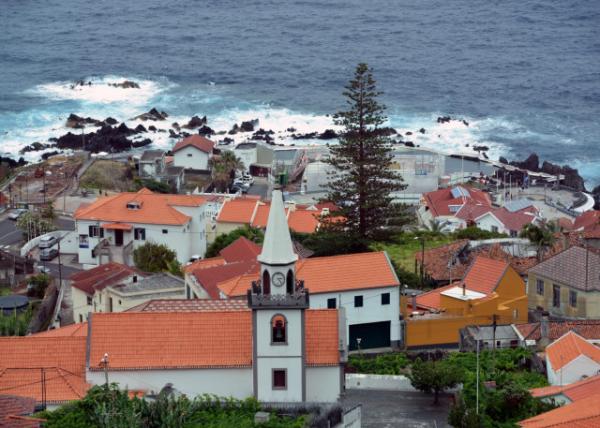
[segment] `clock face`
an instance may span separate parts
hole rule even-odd
[[[278,272],[274,274],[272,278],[272,281],[275,286],[280,287],[285,284],[285,276],[281,273]]]

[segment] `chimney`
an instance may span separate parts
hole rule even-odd
[[[538,346],[543,349],[550,343],[549,332],[549,314],[546,310],[542,314],[540,324],[540,339],[538,343]]]
[[[462,283],[462,295],[465,296],[466,296],[466,285],[464,281]]]
[[[412,293],[411,298],[411,302],[412,310],[413,312],[417,310],[416,293]]]

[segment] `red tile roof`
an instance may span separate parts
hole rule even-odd
[[[465,240],[456,241],[439,247],[425,250],[424,255],[425,259],[424,268],[425,274],[436,281],[446,281],[451,279],[458,279],[463,277],[470,263],[463,263],[459,256],[469,244],[469,240]],[[422,252],[419,251],[414,254],[415,259],[420,263],[422,259]]]
[[[553,343],[546,347],[546,357],[550,363],[553,370],[556,371],[561,369],[579,356],[584,355],[596,362],[600,365],[600,349],[572,331],[567,333]]]
[[[218,284],[249,273],[258,275],[259,269],[259,265],[255,259],[230,263],[220,266],[216,266],[211,268],[197,269],[192,272],[196,280],[206,291],[209,295],[211,299],[220,299],[220,292]]]
[[[289,228],[295,232],[300,233],[304,233],[308,234],[313,233],[317,231],[320,223],[319,213],[315,211],[307,210],[295,210],[288,213],[288,224]]]
[[[304,280],[306,288],[313,294],[384,287],[389,286],[399,286],[398,280],[385,252],[374,252],[324,257],[318,257],[299,260],[296,264],[296,275],[298,279]],[[237,277],[219,284],[219,289],[228,297],[244,296],[254,280],[258,279],[258,272]]]
[[[600,210],[595,210],[593,211],[588,211],[583,213],[574,219],[573,228],[575,230],[581,229],[585,229],[591,226],[594,226],[600,223]]]
[[[219,257],[214,257],[206,259],[201,259],[184,266],[183,269],[185,273],[190,273],[197,269],[201,269],[224,265],[226,262],[222,257],[218,256]]]
[[[453,283],[442,287],[437,288],[428,292],[423,293],[415,297],[418,308],[435,309],[441,309],[441,293],[454,287],[459,283]]]
[[[570,401],[575,402],[595,394],[600,394],[600,375],[596,375],[565,386],[550,386],[531,389],[530,392],[533,397],[539,398],[556,396],[556,395],[561,394],[567,397]]]
[[[588,340],[600,340],[600,320],[575,320],[571,321],[548,321],[548,333],[549,339],[553,341],[561,337],[569,331],[574,331],[585,339]],[[515,325],[525,340],[541,340],[540,322],[535,323],[531,323]]]
[[[512,212],[503,207],[492,210],[494,211],[490,212],[504,225],[506,229],[517,232],[521,231],[524,226],[533,222],[537,219],[535,210],[530,207],[518,211]]]
[[[248,305],[246,300],[228,299],[227,300],[221,299],[216,300],[210,299],[159,299],[148,301],[127,310],[126,312],[191,312],[214,311],[230,311],[249,310]]]
[[[228,263],[250,260],[256,260],[256,257],[261,253],[261,246],[251,241],[242,235],[232,243],[222,249],[219,253],[222,258]]]
[[[173,154],[174,153],[188,146],[192,146],[206,153],[212,153],[215,143],[208,139],[200,135],[193,135],[188,137],[187,137],[175,144],[172,150]]]
[[[148,276],[137,269],[115,262],[111,262],[91,269],[74,273],[70,278],[72,286],[83,291],[89,295],[93,295],[95,291],[103,289],[108,286],[113,286],[119,284],[128,277],[135,275],[142,277]]]
[[[30,337],[87,337],[87,328],[88,330],[87,322],[84,322],[45,331],[37,333],[30,335]]]
[[[36,402],[34,398],[12,395],[0,395],[0,427],[24,428],[35,427],[39,427],[40,423],[34,420],[20,419],[20,415],[28,415],[33,414],[35,408]]]
[[[0,337],[0,391],[8,394],[31,397],[35,398],[38,402],[42,400],[41,383],[42,368],[45,372],[47,401],[51,403],[59,403],[82,398],[89,387],[85,381],[86,337],[45,337],[29,336],[27,337]]]
[[[109,365],[111,370],[191,368],[226,367],[250,367],[252,363],[252,320],[250,311],[228,311],[218,312],[209,311],[205,312],[170,313],[148,312],[94,313],[90,321],[92,324],[90,346],[90,370],[101,370],[99,363],[106,352],[109,356]],[[306,310],[306,341],[307,363],[311,365],[339,365],[337,322],[337,310]]]
[[[530,418],[520,422],[519,425],[524,428],[595,428],[600,427],[600,406],[597,405],[600,399],[600,395],[595,394],[570,404]]]
[[[452,212],[449,207],[452,205],[455,206],[462,206],[468,201],[475,204],[480,204],[486,206],[491,207],[491,199],[488,193],[475,188],[464,186],[460,186],[468,192],[469,196],[455,198],[452,194],[452,188],[441,189],[423,194],[424,201],[434,217],[439,216],[443,216],[453,215],[457,212]]]
[[[171,225],[182,225],[188,223],[191,218],[174,207],[197,207],[205,203],[205,199],[201,196],[191,195],[155,194],[145,188],[136,193],[130,193],[126,192],[106,197],[100,198],[88,206],[81,205],[74,215],[75,220],[86,220],[125,223]],[[133,202],[139,203],[139,209],[131,209],[126,206]]]

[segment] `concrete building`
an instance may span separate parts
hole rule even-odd
[[[178,142],[172,149],[174,159],[173,162],[174,166],[197,170],[209,170],[209,162],[213,155],[213,151],[215,144],[211,141],[204,137],[199,135],[192,135]]]
[[[600,255],[590,250],[577,246],[573,246],[543,261],[528,271],[528,285],[529,307],[542,309],[555,316],[574,318],[600,318]]]
[[[171,163],[167,162],[165,152],[161,150],[145,150],[139,160],[138,173],[141,179],[150,179],[162,182],[168,184],[173,192],[179,192],[185,181],[184,168],[172,165]]]
[[[136,193],[122,193],[111,196],[100,198],[90,205],[80,207],[74,214],[75,227],[79,237],[78,260],[88,268],[113,261],[131,265],[133,250],[146,242],[164,244],[176,252],[179,263],[186,263],[193,255],[202,257],[206,250],[206,243],[204,205],[205,199],[199,196],[191,195],[155,194],[145,188]]]
[[[600,349],[587,341],[576,333],[571,330],[554,342],[546,347],[546,363],[548,382],[552,385],[567,385],[581,380],[586,377],[592,376],[600,373]]]

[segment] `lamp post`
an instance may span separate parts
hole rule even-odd
[[[421,244],[421,254],[420,275],[420,282],[421,290],[424,286],[424,267],[425,257],[425,241],[424,237],[420,236],[418,236],[413,239],[418,240],[420,240]]]

